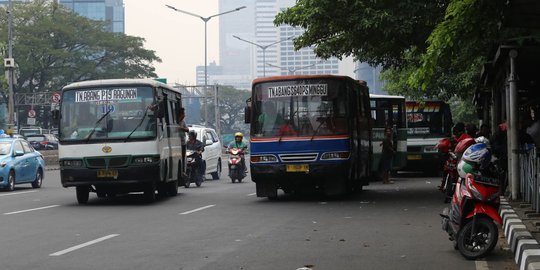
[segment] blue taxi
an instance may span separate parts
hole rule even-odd
[[[42,184],[45,166],[44,157],[30,145],[28,141],[18,138],[4,137],[0,137],[0,188],[9,191],[14,190],[15,185],[22,184],[31,184],[33,188],[40,188]]]

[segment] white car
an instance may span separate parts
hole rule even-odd
[[[202,158],[205,164],[206,172],[205,174],[211,174],[212,179],[216,180],[220,179],[221,174],[222,170],[221,154],[222,150],[222,145],[218,135],[214,129],[198,125],[188,125],[189,130],[197,132],[197,139],[204,144],[204,151],[202,154]]]

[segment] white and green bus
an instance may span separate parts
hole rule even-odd
[[[407,127],[405,105],[405,98],[402,96],[384,95],[370,94],[370,98],[372,131],[372,142],[373,154],[372,171],[378,171],[378,165],[379,165],[382,152],[382,148],[381,143],[385,136],[384,131],[386,127],[392,127],[394,132],[394,141],[397,151],[393,159],[392,173],[395,173],[396,171],[405,167],[407,161],[406,157],[407,145]]]
[[[110,79],[78,82],[67,85],[62,90],[60,109],[53,114],[59,123],[59,155],[61,182],[64,187],[75,187],[78,202],[83,205],[89,201],[89,192],[95,192],[98,197],[113,196],[124,193],[143,191],[145,201],[155,201],[156,190],[161,194],[176,196],[179,182],[183,185],[182,172],[183,160],[177,119],[182,103],[180,92],[165,84],[153,80],[137,79]]]

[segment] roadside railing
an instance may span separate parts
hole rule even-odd
[[[534,145],[528,145],[520,152],[519,157],[520,168],[519,172],[521,187],[521,196],[524,202],[529,203],[534,210],[538,213],[540,213],[540,183],[539,179],[540,171],[540,159],[538,151]]]

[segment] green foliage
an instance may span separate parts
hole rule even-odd
[[[239,130],[245,134],[249,132],[249,125],[244,124],[244,109],[246,105],[246,100],[250,98],[251,92],[246,90],[238,90],[231,86],[218,86],[219,109],[220,115],[220,126],[222,134],[238,132]],[[209,108],[208,113],[209,117],[208,121],[210,125],[215,126],[214,114],[215,104],[213,99],[212,101],[208,103]],[[203,112],[204,108],[202,108]]]
[[[93,79],[156,77],[152,63],[161,61],[154,52],[143,48],[144,39],[105,31],[105,23],[93,21],[69,11],[62,6],[48,1],[39,0],[28,3],[14,3],[13,18],[13,55],[18,66],[17,72],[18,76],[14,92],[55,91],[70,82]],[[6,12],[0,12],[0,35],[7,36],[7,19]]]
[[[352,55],[356,60],[369,63],[374,66],[381,65],[386,68],[391,66],[402,67],[404,56],[413,48],[417,48],[422,52],[426,46],[425,41],[438,22],[442,19],[448,0],[402,0],[398,1],[388,0],[377,1],[369,0],[298,0],[295,6],[280,12],[274,21],[275,25],[287,24],[305,29],[305,33],[295,39],[295,45],[297,49],[314,45],[316,54],[323,58],[348,56]]]
[[[467,123],[477,124],[478,120],[477,111],[474,104],[473,105],[472,99],[463,99],[453,98],[448,102],[452,113],[453,122],[456,123],[460,122]]]

